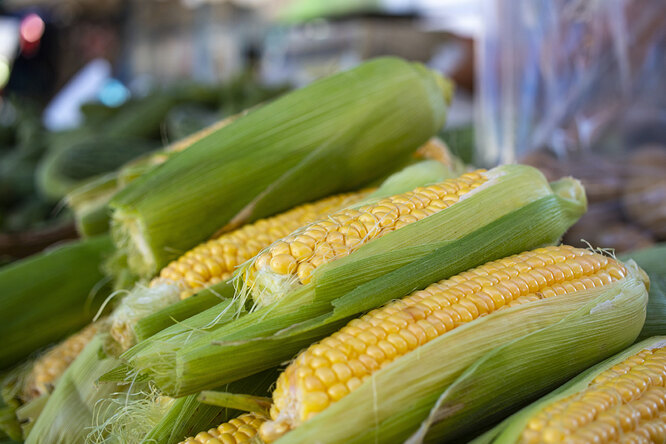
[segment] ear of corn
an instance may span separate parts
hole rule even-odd
[[[401,442],[409,437],[411,443],[426,441],[449,442],[475,432],[580,371],[629,345],[637,335],[644,319],[647,300],[646,277],[634,264],[621,264],[604,256],[569,247],[550,247],[495,261],[431,286],[349,323],[345,328],[301,354],[285,371],[278,381],[274,395],[273,420],[261,427],[262,438],[282,444],[314,441],[325,443]]]
[[[78,232],[81,236],[86,237],[105,233],[109,230],[110,216],[109,201],[117,192],[142,175],[147,173],[166,161],[173,154],[183,150],[202,138],[227,125],[242,114],[239,114],[222,120],[202,129],[183,139],[173,143],[162,149],[140,157],[129,162],[116,171],[94,178],[70,191],[65,197],[65,202],[73,211]]]
[[[125,349],[148,334],[156,333],[155,327],[171,325],[176,320],[181,320],[213,305],[229,295],[230,286],[223,284],[236,268],[273,242],[306,224],[326,218],[328,214],[363,201],[373,201],[385,196],[411,189],[419,185],[442,180],[451,174],[450,170],[440,163],[433,161],[423,161],[408,167],[390,176],[378,188],[331,196],[314,202],[298,206],[281,214],[247,225],[201,244],[168,265],[150,284],[149,288],[138,286],[124,298],[112,316],[111,335]],[[212,286],[205,294],[209,296],[197,296],[199,301],[170,308],[177,298],[186,299],[203,289]],[[149,317],[141,326],[147,330],[142,332],[135,331],[135,324],[145,317]],[[161,308],[165,311],[154,317],[149,316]]]
[[[142,277],[150,277],[178,255],[202,241],[227,224],[238,226],[279,212],[299,203],[313,200],[332,193],[357,188],[389,172],[405,162],[411,153],[443,125],[451,87],[449,83],[423,66],[391,58],[386,58],[368,62],[356,68],[316,82],[251,112],[173,156],[158,168],[138,179],[115,196],[110,204],[113,210],[113,229],[118,247],[127,253],[129,267]],[[360,104],[357,97],[362,93],[365,99]]]
[[[6,367],[27,356],[34,351],[62,338],[87,324],[95,314],[108,291],[101,269],[101,264],[105,257],[112,249],[112,244],[107,235],[86,240],[71,242],[24,260],[6,266],[0,269],[0,286],[2,293],[0,300],[0,335],[3,339],[3,345],[0,351],[0,368]]]
[[[589,369],[547,395],[518,412],[484,435],[476,439],[473,443],[522,443],[541,442],[548,443],[571,442],[634,442],[649,443],[664,442],[666,438],[666,394],[664,387],[666,376],[666,337],[658,336],[644,340]]]
[[[638,338],[642,339],[660,335],[666,335],[666,244],[662,243],[652,247],[637,251],[624,254],[620,256],[623,260],[634,259],[640,267],[646,271],[650,279],[649,298],[646,320],[642,331]]]
[[[555,242],[585,209],[584,193],[578,182],[568,179],[550,186],[539,172],[531,168],[512,165],[490,170],[488,182],[457,203],[431,216],[403,227],[368,243],[352,254],[321,266],[314,273],[311,282],[273,298],[274,302],[238,319],[210,330],[191,340],[186,331],[181,332],[188,342],[151,343],[122,355],[121,359],[140,373],[146,374],[162,390],[174,396],[180,396],[212,387],[279,364],[310,343],[335,330],[344,320],[434,282],[484,262],[538,246]]]

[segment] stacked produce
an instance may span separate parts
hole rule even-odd
[[[133,160],[69,193],[68,202],[77,214],[79,229],[87,235],[111,230],[0,270],[0,307],[9,344],[0,355],[3,370],[0,436],[28,443],[121,443],[208,444],[246,442],[266,443],[522,442],[576,442],[632,438],[663,442],[666,420],[663,411],[663,337],[630,346],[637,339],[666,333],[663,246],[617,258],[605,250],[561,245],[561,237],[587,210],[586,190],[576,178],[546,177],[534,167],[508,164],[485,170],[465,165],[436,136],[444,125],[452,90],[450,82],[421,65],[385,57],[330,77],[201,130],[166,148]],[[641,411],[640,417],[625,414],[623,408]]]

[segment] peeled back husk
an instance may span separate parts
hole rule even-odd
[[[638,335],[644,320],[647,300],[646,275],[633,263],[629,263],[626,277],[609,285],[527,303],[482,317],[461,326],[401,357],[369,377],[360,387],[275,442],[279,444],[307,442],[338,443],[449,442],[466,439],[503,418],[579,372],[630,345]]]
[[[335,193],[358,188],[385,175],[406,162],[411,154],[443,126],[452,88],[450,83],[423,66],[394,58],[381,58],[318,81],[255,110],[196,142],[187,149],[172,156],[164,164],[133,182],[114,197],[110,204],[113,211],[112,228],[117,245],[127,255],[129,268],[141,277],[150,277],[170,261],[210,236],[226,225],[233,227],[277,213],[295,205]]]
[[[120,357],[132,369],[146,375],[163,391],[173,396],[181,396],[214,387],[280,364],[311,343],[333,332],[348,319],[432,283],[494,259],[557,242],[562,234],[585,210],[584,190],[574,179],[565,179],[550,185],[535,168],[516,165],[507,165],[488,171],[489,180],[457,203],[442,211],[370,242],[348,256],[323,265],[315,271],[311,282],[275,298],[275,302],[231,322],[215,325],[207,331],[205,326],[189,337],[184,330],[180,337],[186,340],[155,343],[130,350]]]

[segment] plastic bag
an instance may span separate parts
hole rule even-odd
[[[484,27],[478,43],[478,84],[477,162],[487,166],[518,161],[540,167],[552,180],[568,174],[584,181],[591,209],[583,220],[572,229],[565,241],[584,246],[583,239],[595,246],[613,247],[620,251],[649,245],[658,239],[666,240],[666,81],[666,2],[659,0],[554,0],[546,2],[498,0],[484,0],[483,15]]]
[[[628,145],[644,142],[666,141],[666,84],[666,2],[659,0],[554,0],[543,2],[528,0],[484,0],[483,9],[484,29],[479,40],[478,101],[480,114],[478,123],[479,159],[487,165],[514,161],[530,150],[547,147],[561,157],[575,151],[595,149],[602,145],[605,151],[613,152],[624,151]]]

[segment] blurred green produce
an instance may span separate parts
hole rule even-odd
[[[3,97],[0,102],[0,265],[33,253],[58,240],[76,236],[74,212],[76,214],[76,230],[86,236],[106,232],[108,228],[107,201],[125,181],[115,173],[120,167],[137,158],[189,135],[223,118],[270,99],[283,92],[286,88],[269,88],[260,85],[249,76],[241,76],[222,85],[183,84],[157,89],[142,97],[134,97],[117,107],[109,107],[97,102],[85,104],[81,107],[84,123],[77,129],[50,133],[42,127],[40,109],[21,98]],[[70,193],[75,197],[64,199]]]

